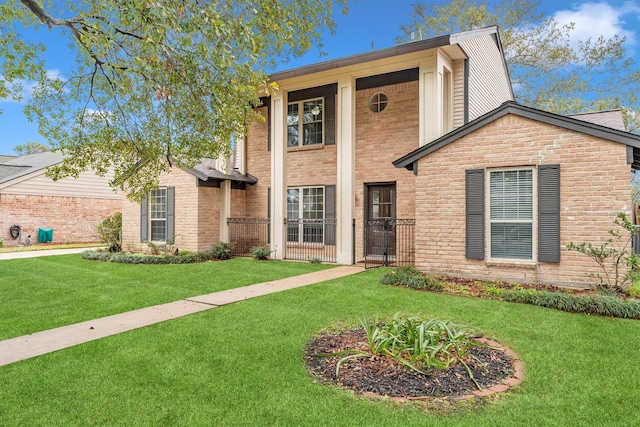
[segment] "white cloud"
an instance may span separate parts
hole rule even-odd
[[[622,37],[626,37],[626,45],[631,46],[636,45],[636,34],[635,32],[625,28],[625,21],[623,18],[632,14],[640,13],[640,8],[631,2],[627,2],[618,8],[604,2],[591,2],[580,4],[569,10],[561,10],[556,12],[553,17],[560,25],[575,24],[571,37],[574,44],[579,40],[583,41],[589,38],[593,40],[597,39],[601,35],[606,38],[610,38],[616,35]]]
[[[29,81],[21,79],[18,79],[14,82],[21,84],[22,88],[22,99],[18,101],[12,98],[0,98],[0,103],[24,103],[28,101],[31,97],[37,84],[37,81]],[[46,71],[46,75],[48,79],[53,80],[60,80],[65,81],[66,79],[59,70],[55,69],[51,69]]]

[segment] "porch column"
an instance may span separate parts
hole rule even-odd
[[[353,242],[352,221],[355,211],[355,79],[351,76],[341,76],[338,80],[338,86],[337,109],[338,113],[337,122],[337,174],[336,197],[337,201],[336,212],[337,223],[336,238],[336,248],[337,264],[350,264],[354,263],[353,254]]]
[[[434,57],[420,61],[419,72],[419,146],[422,146],[441,136],[441,124],[438,99],[440,99],[438,92],[437,59]]]
[[[281,91],[271,96],[271,193],[271,221],[270,223],[272,258],[281,260],[285,258],[286,242],[286,228],[283,221],[286,216],[286,191],[287,187],[286,172],[286,156],[287,152],[285,127],[286,109],[286,94]]]
[[[231,180],[223,180],[220,185],[220,211],[219,242],[229,242],[229,238],[230,238],[228,225],[226,220],[230,217],[231,199]]]

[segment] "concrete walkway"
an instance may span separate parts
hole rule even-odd
[[[350,266],[341,266],[335,268],[268,282],[213,293],[106,317],[0,341],[0,366],[5,365],[120,333],[207,310],[252,298],[355,274],[364,270],[360,267]],[[31,252],[19,252],[0,255],[21,254],[18,258],[26,258],[29,253],[33,256],[60,255],[61,253],[48,253],[54,251],[38,251],[35,255]],[[76,253],[66,249],[62,253]]]
[[[17,259],[37,257],[58,255],[73,254],[80,253],[89,250],[96,249],[93,247],[85,247],[81,248],[61,249],[30,250],[28,251],[6,252],[8,253],[0,253],[0,260]]]

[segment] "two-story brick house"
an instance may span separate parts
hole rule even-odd
[[[204,250],[218,242],[229,240],[227,218],[246,217],[270,219],[268,239],[276,258],[310,257],[298,251],[307,244],[325,248],[316,255],[321,259],[349,264],[365,257],[366,251],[363,224],[367,219],[381,217],[415,218],[416,178],[392,166],[392,161],[512,99],[513,95],[497,28],[493,27],[434,38],[273,74],[271,80],[277,82],[279,89],[273,96],[263,98],[263,106],[257,109],[266,121],[250,124],[244,141],[237,141],[234,171],[236,177],[246,177],[239,181],[230,176],[229,168],[201,165],[200,172],[178,170],[162,179],[159,202],[143,202],[144,208],[124,202],[123,238],[126,249],[143,250],[146,240],[174,236],[180,249]],[[218,172],[218,179],[201,175],[204,169]]]
[[[162,189],[140,205],[123,203],[123,241],[125,249],[146,250],[146,240],[163,240],[174,236],[179,249],[205,251],[220,241],[231,241],[244,249],[261,244],[271,246],[273,259],[313,259],[348,264],[360,261],[410,263],[425,271],[491,278],[564,283],[584,283],[589,261],[565,250],[568,242],[605,240],[616,211],[630,211],[630,173],[639,138],[622,131],[515,105],[497,27],[493,27],[434,38],[272,74],[279,87],[257,110],[266,120],[249,124],[244,140],[236,140],[233,166],[209,160],[191,171],[177,169],[161,178]],[[530,216],[497,218],[496,200],[502,196],[502,210],[509,210],[510,183],[515,175],[516,187],[516,208]],[[562,184],[552,185],[562,171]],[[245,234],[233,231],[241,223]],[[557,204],[538,202],[549,198]]]

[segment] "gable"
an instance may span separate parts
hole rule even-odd
[[[499,107],[469,123],[437,139],[432,142],[409,153],[393,162],[394,166],[416,171],[418,161],[431,155],[444,147],[472,134],[485,132],[487,127],[497,122],[503,124],[502,117],[516,117],[527,119],[519,128],[502,129],[498,135],[501,141],[511,140],[517,143],[521,142],[524,135],[536,128],[540,124],[546,129],[555,129],[543,137],[546,141],[555,136],[559,139],[564,135],[571,135],[580,134],[623,145],[626,152],[626,161],[635,169],[640,169],[640,136],[580,120],[526,107],[513,102],[506,102]],[[494,142],[499,143],[495,138]]]

